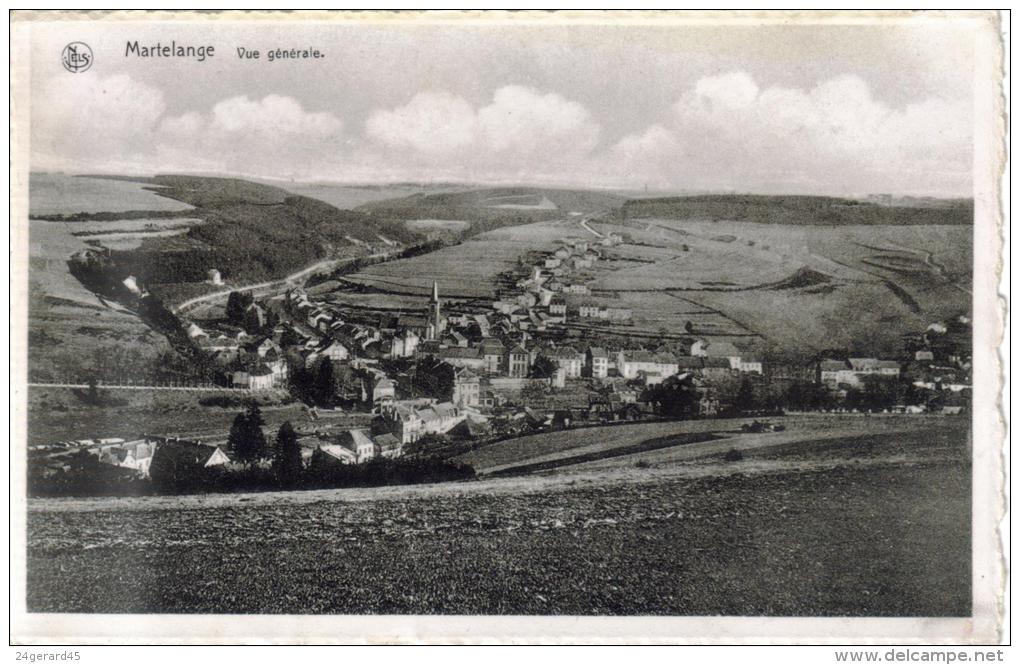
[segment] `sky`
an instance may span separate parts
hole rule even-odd
[[[917,21],[894,25],[721,25],[583,21],[567,24],[444,22],[366,21],[329,24],[93,22],[35,23],[26,41],[30,86],[31,169],[136,174],[180,172],[243,175],[286,180],[344,182],[469,182],[666,190],[857,195],[873,193],[969,197],[972,185],[974,25],[958,21]],[[125,57],[127,42],[215,46],[215,55],[207,60]],[[87,72],[70,73],[61,65],[60,52],[72,40],[89,44],[95,62]],[[268,62],[267,52],[275,48],[318,48],[325,58]],[[238,48],[261,51],[260,60],[241,60]]]

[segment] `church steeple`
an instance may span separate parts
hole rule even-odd
[[[441,314],[441,304],[439,299],[438,282],[434,280],[431,299],[429,304],[427,334],[428,340],[438,340],[445,327],[445,321]]]

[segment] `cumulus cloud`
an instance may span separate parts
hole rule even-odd
[[[404,106],[389,110],[377,110],[367,120],[365,129],[367,136],[389,147],[414,149],[426,153],[447,153],[456,151],[472,144],[477,139],[478,125],[475,109],[464,99],[443,91],[425,91],[417,94]]]
[[[257,100],[242,95],[217,102],[206,112],[192,110],[178,115],[169,115],[163,91],[122,74],[105,77],[85,76],[50,81],[32,105],[32,156],[34,168],[48,168],[140,171],[211,170],[258,175],[292,176],[319,173],[323,164],[331,162],[343,139],[343,122],[332,113],[307,111],[292,97],[269,95]]]
[[[210,169],[209,158],[213,157],[213,170],[277,177],[319,177],[324,164],[333,164],[342,148],[343,121],[331,113],[306,111],[300,103],[292,97],[269,95],[261,99],[238,96],[217,102],[208,113],[189,112],[176,116],[165,117],[159,124],[157,135],[160,157],[175,165],[187,163],[188,155],[202,156],[205,170]]]
[[[410,150],[412,154],[402,156],[418,164],[428,164],[448,174],[495,176],[499,174],[526,173],[530,168],[534,174],[557,165],[576,164],[590,153],[598,144],[600,127],[591,114],[583,105],[554,93],[540,91],[520,85],[510,85],[496,89],[490,103],[477,108],[463,98],[444,91],[419,92],[406,105],[392,109],[377,110],[370,115],[365,125],[365,135],[384,148]]]
[[[620,140],[609,152],[640,177],[642,162],[650,166],[643,173],[655,181],[670,180],[678,187],[777,190],[787,186],[796,191],[805,190],[846,193],[889,190],[959,194],[969,187],[971,168],[971,110],[962,102],[933,98],[895,109],[876,99],[864,79],[846,75],[823,81],[809,89],[773,87],[761,89],[751,76],[741,71],[701,78],[674,106],[661,124]],[[663,173],[664,152],[676,156]]]
[[[480,105],[446,90],[419,91],[400,106],[369,111],[358,131],[349,132],[342,118],[330,110],[309,109],[296,97],[271,94],[262,97],[236,96],[212,102],[209,106],[169,114],[164,91],[123,74],[102,77],[89,73],[42,83],[32,102],[32,167],[121,171],[209,171],[277,177],[328,179],[448,179],[570,183],[585,186],[643,186],[678,189],[849,193],[885,191],[959,195],[968,192],[971,176],[972,110],[966,101],[934,97],[895,107],[878,98],[864,79],[851,75],[833,77],[804,88],[762,86],[747,72],[733,71],[696,80],[654,123],[607,143],[600,122],[588,107],[556,92],[520,85],[500,86]]]

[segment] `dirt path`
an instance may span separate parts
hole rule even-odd
[[[176,314],[180,314],[197,305],[227,298],[231,292],[252,292],[266,289],[271,290],[290,287],[310,275],[326,269],[334,269],[344,264],[358,260],[382,258],[390,256],[393,252],[381,252],[362,257],[347,257],[340,259],[329,259],[321,261],[289,275],[281,279],[227,289],[189,299],[175,306],[172,311]]]

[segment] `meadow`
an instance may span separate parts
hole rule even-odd
[[[550,221],[506,227],[469,238],[456,245],[411,258],[392,261],[370,266],[364,270],[346,277],[348,281],[391,293],[427,296],[430,292],[433,280],[438,282],[442,294],[447,297],[471,298],[494,297],[498,287],[497,278],[499,274],[516,266],[518,258],[529,251],[552,248],[557,240],[563,237],[583,237],[584,231],[575,224]]]
[[[41,215],[135,211],[139,210],[158,211],[188,211],[192,206],[157,194],[145,188],[147,184],[128,180],[44,173],[31,173],[29,183],[29,215]]]
[[[632,463],[605,470],[427,486],[266,494],[95,500],[29,500],[27,601],[30,612],[515,614],[797,616],[966,616],[970,614],[970,474],[960,437],[931,437],[924,428],[912,437],[900,433],[802,443],[781,453],[786,459],[705,460],[637,468]]]
[[[692,307],[713,312],[746,333],[752,333],[804,357],[825,348],[844,347],[865,354],[890,354],[898,351],[901,334],[920,332],[931,322],[970,312],[971,227],[966,225],[879,225],[821,226],[724,221],[648,219],[631,219],[625,224],[595,223],[596,230],[623,233],[630,241],[612,254],[634,261],[615,270],[612,263],[598,266],[592,288],[602,295],[617,295],[633,303],[635,321],[649,326],[656,316],[690,321],[698,329],[699,315],[687,315]]]

